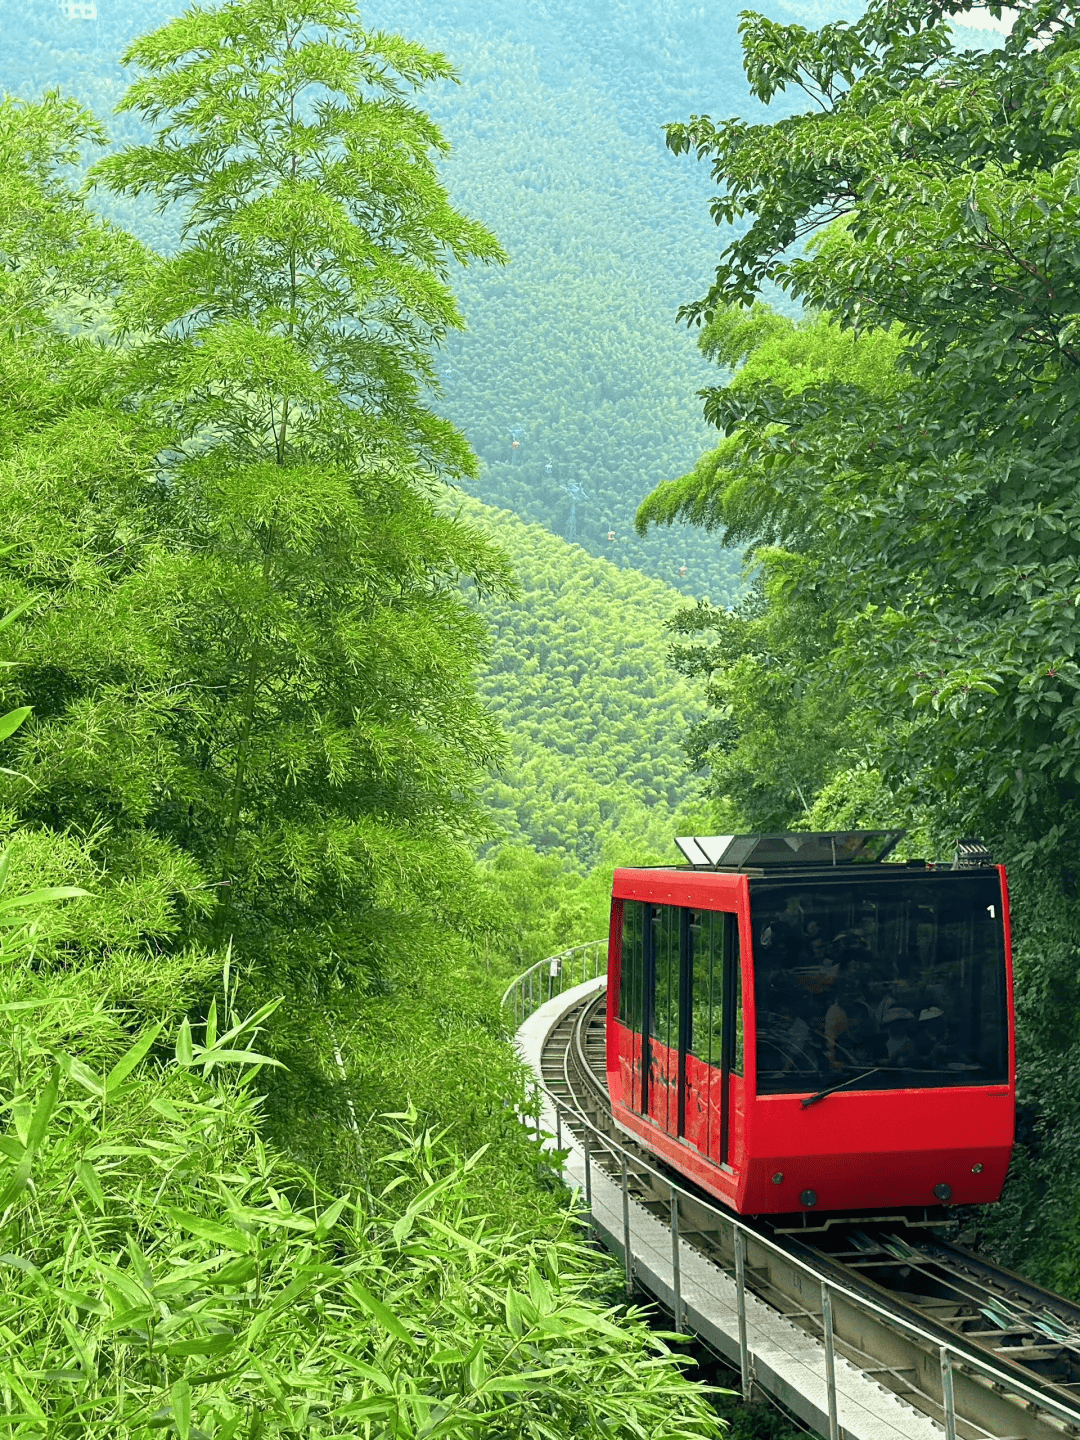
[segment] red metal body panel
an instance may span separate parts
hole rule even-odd
[[[744,1214],[789,1213],[800,1209],[799,1193],[810,1188],[818,1194],[818,1212],[934,1206],[934,1186],[948,1183],[954,1205],[998,1200],[1012,1153],[1015,1106],[1015,1040],[1012,963],[1007,883],[1003,867],[998,867],[1002,892],[1009,1032],[1009,1085],[837,1093],[804,1110],[797,1095],[756,1095],[756,1024],[748,881],[744,875],[668,870],[619,870],[615,872],[609,950],[607,1069],[613,1114],[619,1124],[717,1198]],[[719,1164],[720,1073],[688,1054],[684,1138],[675,1135],[677,1055],[653,1041],[655,1089],[648,1119],[640,1114],[641,1040],[618,1020],[621,932],[621,899],[726,911],[739,915],[745,1074],[729,1076],[729,1164]]]

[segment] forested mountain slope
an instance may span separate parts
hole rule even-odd
[[[445,413],[463,427],[484,464],[475,492],[616,561],[666,579],[686,593],[727,600],[738,590],[738,559],[688,529],[639,539],[631,524],[636,505],[655,483],[683,472],[708,440],[695,392],[712,378],[674,312],[716,261],[718,235],[706,211],[707,177],[664,151],[660,124],[704,103],[724,113],[748,113],[751,102],[739,67],[735,7],[712,0],[674,26],[658,4],[591,8],[570,0],[531,10],[500,0],[470,6],[378,0],[364,9],[368,24],[413,35],[449,55],[463,82],[435,88],[426,98],[454,149],[443,170],[454,200],[493,228],[512,258],[505,269],[453,279],[471,333],[452,337],[441,358]],[[17,0],[14,21],[0,38],[0,87],[30,97],[55,84],[93,107],[117,141],[142,138],[134,118],[110,115],[126,84],[116,57],[134,34],[165,19],[176,7],[159,0],[98,0],[96,22],[65,20],[52,0]],[[97,196],[97,203],[160,249],[175,244],[175,221],[129,200]]]
[[[688,727],[703,708],[690,683],[669,669],[663,623],[680,599],[670,586],[616,566],[510,514],[463,496],[462,517],[488,531],[508,553],[522,589],[518,600],[483,599],[479,607],[491,630],[491,656],[480,690],[508,733],[513,757],[487,785],[484,797],[508,838],[591,865],[601,860],[606,843],[626,854],[675,857],[672,841],[680,809],[685,819],[695,784],[681,746]]]
[[[805,108],[799,91],[764,108],[750,95],[741,66],[737,5],[711,0],[675,14],[657,0],[559,1],[532,7],[496,0],[465,6],[453,0],[375,0],[364,9],[368,24],[414,36],[447,54],[463,82],[433,89],[426,99],[454,149],[443,170],[455,201],[490,225],[512,257],[505,270],[460,272],[453,278],[470,333],[451,336],[438,363],[445,391],[440,407],[465,430],[484,465],[474,493],[617,563],[665,580],[685,594],[730,603],[740,591],[738,556],[687,526],[636,536],[631,520],[637,505],[655,484],[684,473],[709,441],[696,392],[714,378],[674,313],[710,273],[729,234],[711,222],[706,168],[666,152],[661,126],[695,111],[762,121]],[[134,34],[162,21],[177,7],[164,0],[98,0],[96,22],[64,20],[53,0],[16,0],[0,44],[0,87],[27,96],[57,84],[97,110],[116,140],[140,137],[133,117],[110,115],[126,83],[116,57]],[[174,243],[175,222],[129,200],[110,198],[105,208],[161,249]],[[785,0],[769,13],[810,25],[859,13],[851,4]],[[765,296],[784,314],[800,311],[783,293],[767,286]]]

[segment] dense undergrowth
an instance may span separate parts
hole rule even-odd
[[[171,1016],[152,1025],[109,1004],[91,952],[75,967],[43,941],[33,916],[76,889],[20,893],[17,867],[0,893],[0,1088],[9,1125],[0,1141],[0,1240],[5,1278],[0,1304],[5,1350],[0,1377],[5,1422],[21,1435],[90,1434],[135,1438],[156,1430],[183,1437],[326,1435],[448,1436],[605,1434],[629,1424],[660,1438],[720,1433],[704,1392],[684,1381],[679,1360],[639,1316],[603,1304],[603,1268],[582,1242],[571,1212],[550,1209],[531,1224],[497,1214],[477,1173],[482,1151],[465,1157],[419,1121],[415,1109],[381,1117],[362,1182],[336,1194],[265,1140],[258,1078],[273,1061],[256,1050],[261,1027],[278,1002],[242,1018],[233,1011],[229,964],[202,1025]]]

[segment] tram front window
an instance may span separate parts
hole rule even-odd
[[[947,872],[923,872],[917,877],[802,882],[750,880],[757,1022],[757,1093],[807,1093],[852,1080],[853,1090],[1007,1083],[1008,1043],[1003,915],[998,877]]]

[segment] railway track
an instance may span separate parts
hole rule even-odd
[[[747,1289],[808,1334],[823,1337],[830,1320],[834,1349],[860,1371],[945,1427],[949,1439],[1039,1440],[1052,1436],[1080,1436],[1080,1307],[974,1255],[930,1228],[918,1228],[903,1220],[835,1224],[819,1232],[791,1232],[763,1220],[743,1220],[737,1229],[724,1209],[615,1126],[608,1105],[604,1058],[604,995],[579,1002],[549,1031],[541,1051],[541,1077],[563,1126],[588,1145],[590,1161],[621,1183],[624,1164],[628,1194],[666,1226],[672,1221],[672,1184],[679,1186],[678,1232],[681,1239],[729,1274],[742,1270]]]

